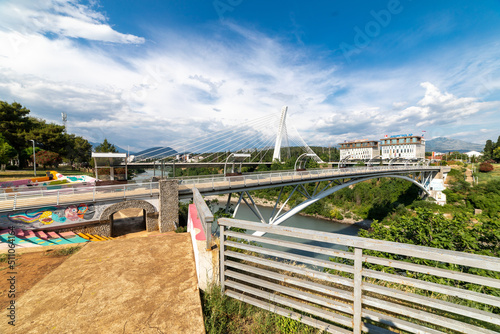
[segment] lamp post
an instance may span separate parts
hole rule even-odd
[[[35,178],[36,176],[36,158],[35,145],[35,141],[33,140],[29,140],[32,141],[33,145],[33,157],[34,173]]]

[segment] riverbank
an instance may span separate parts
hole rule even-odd
[[[302,216],[315,218],[327,221],[335,222],[341,224],[349,225],[353,225],[365,229],[369,229],[371,226],[372,220],[364,219],[366,220],[355,220],[351,218],[344,218],[343,220],[339,220],[317,214],[312,215],[301,212],[297,213]],[[256,205],[269,208],[274,208],[275,203],[268,200],[262,198],[252,197]],[[204,199],[214,201],[212,200],[217,200],[221,205],[225,205],[227,202],[228,194],[220,195],[206,196]],[[233,196],[231,199],[231,204],[237,204],[238,198]],[[285,211],[289,211],[291,208],[288,204],[282,209]]]

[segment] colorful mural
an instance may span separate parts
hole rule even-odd
[[[36,187],[42,187],[58,185],[71,184],[83,184],[87,183],[91,185],[95,184],[96,179],[92,177],[84,175],[74,176],[65,176],[55,171],[47,171],[45,177],[41,177],[26,179],[12,181],[0,182],[0,189],[2,189],[6,192],[15,191],[21,191],[30,190]]]
[[[20,223],[24,225],[31,225],[30,227],[34,228],[55,223],[63,224],[66,223],[73,223],[98,219],[94,205],[82,203],[78,205],[60,206],[53,206],[36,209],[27,210],[25,211],[6,215],[6,218],[12,223]]]

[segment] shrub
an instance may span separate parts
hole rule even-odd
[[[482,162],[479,167],[479,171],[484,173],[492,171],[494,168],[491,163],[486,162]]]

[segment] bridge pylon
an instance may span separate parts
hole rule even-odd
[[[281,162],[281,146],[283,138],[286,134],[287,133],[286,128],[286,118],[288,106],[283,106],[281,110],[281,114],[280,121],[278,129],[273,156],[272,161],[276,160],[280,162]]]

